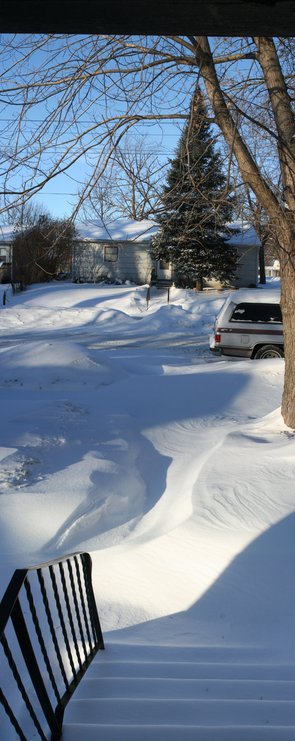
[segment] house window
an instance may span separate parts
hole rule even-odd
[[[104,261],[112,262],[116,262],[118,259],[118,246],[116,245],[105,245],[104,248]]]
[[[169,270],[170,266],[170,262],[162,259],[159,262],[159,266],[161,270]]]

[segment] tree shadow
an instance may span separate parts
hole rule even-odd
[[[200,659],[204,650],[207,654],[224,649],[225,653],[247,646],[259,648],[268,647],[269,651],[283,657],[287,664],[295,661],[295,594],[294,571],[295,545],[295,512],[284,518],[257,537],[239,554],[233,560],[221,575],[195,603],[187,610],[143,623],[122,630],[109,632],[105,640],[135,643],[197,647]]]
[[[184,450],[186,436],[198,436],[200,424],[206,428],[212,424],[212,418],[220,419],[229,414],[235,399],[248,382],[247,373],[236,372],[232,366],[228,371],[230,378],[221,390],[218,371],[212,370],[186,374],[145,375],[143,383],[141,374],[123,377],[107,386],[87,387],[77,396],[75,389],[69,390],[61,399],[57,388],[57,395],[44,405],[43,395],[23,402],[14,427],[11,423],[15,414],[8,414],[10,433],[5,428],[5,444],[14,447],[17,440],[17,451],[11,459],[11,466],[17,466],[19,460],[29,461],[29,469],[20,483],[12,478],[11,485],[18,493],[22,488],[32,496],[42,490],[42,481],[52,477],[54,491],[46,502],[46,482],[42,501],[36,497],[36,514],[39,507],[41,519],[48,519],[48,530],[52,533],[41,549],[42,555],[52,553],[56,547],[60,554],[87,545],[88,541],[120,526],[136,521],[150,511],[161,498],[166,488],[167,474],[171,461],[169,450],[158,450],[149,436],[149,430],[160,428],[172,430],[172,443],[178,453],[179,439],[183,438]],[[75,495],[75,465],[83,467],[77,469],[77,475],[85,478],[85,494],[81,500],[81,486]],[[24,523],[30,520],[31,497],[25,499],[21,515]],[[47,367],[38,370],[46,377]],[[52,506],[56,507],[53,519],[50,514]],[[68,491],[66,484],[67,474],[69,478]]]
[[[91,298],[85,299],[74,304],[72,308],[97,308],[101,303],[106,304],[110,301],[119,301],[118,292],[110,287],[109,292],[106,296],[105,291],[101,297],[97,294]],[[124,299],[134,295],[135,289],[134,287],[126,290],[126,294],[124,291]],[[125,312],[120,311],[123,315]],[[113,304],[111,308],[113,309]],[[118,309],[114,309],[116,311]]]

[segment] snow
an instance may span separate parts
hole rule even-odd
[[[228,239],[228,244],[232,245],[255,246],[260,246],[260,241],[258,236],[254,228],[250,223],[243,220],[239,220],[230,223],[229,226],[230,230],[233,231],[233,235]]]
[[[241,302],[252,303],[280,303],[280,289],[275,287],[274,281],[270,290],[265,290],[265,287],[259,287],[255,289],[251,289],[243,288],[237,290],[229,296],[227,300],[233,303],[237,304]]]
[[[89,240],[114,240],[119,241],[130,240],[135,242],[149,240],[158,232],[159,227],[155,221],[146,219],[139,221],[135,221],[125,218],[121,218],[106,222],[97,219],[84,222],[76,222],[77,237]]]
[[[89,550],[92,554],[94,587],[106,643],[153,644],[202,647],[214,650],[260,650],[282,662],[295,662],[295,600],[294,577],[295,525],[295,433],[284,425],[280,412],[284,367],[284,359],[257,361],[211,356],[207,342],[215,317],[228,293],[187,291],[171,288],[169,305],[166,291],[152,289],[149,308],[146,301],[147,287],[61,284],[35,285],[13,296],[7,289],[7,303],[0,313],[1,468],[0,473],[1,513],[0,536],[2,592],[15,567],[36,563],[77,550]],[[268,287],[269,295],[279,282],[273,280]]]
[[[99,219],[95,219],[84,221],[77,221],[75,224],[77,239],[93,241],[102,240],[126,241],[141,242],[149,240],[158,232],[159,228],[157,222],[151,219],[144,219],[140,221],[136,221],[128,218],[120,218],[107,221],[103,221]],[[2,225],[0,228],[0,242],[8,243],[12,241],[15,233],[15,227],[8,225]]]
[[[11,242],[14,236],[14,227],[10,225],[1,225],[0,228],[0,242]]]
[[[103,221],[99,219],[95,219],[84,221],[78,221],[75,223],[77,239],[97,241],[105,241],[109,240],[120,241],[129,241],[140,242],[151,239],[159,230],[159,226],[156,221],[149,219],[145,219],[138,221],[126,218],[121,218],[108,221]],[[229,223],[229,228],[233,235],[227,240],[229,244],[236,245],[244,245],[259,246],[260,242],[254,227],[248,222],[240,220]],[[0,242],[9,242],[13,239],[15,228],[11,226],[4,225],[0,227]]]

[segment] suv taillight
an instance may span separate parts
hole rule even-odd
[[[215,343],[220,343],[221,341],[221,335],[218,333],[216,333],[215,336]]]

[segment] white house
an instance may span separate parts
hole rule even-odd
[[[237,266],[236,277],[233,284],[237,287],[255,287],[257,283],[258,279],[259,255],[260,241],[253,226],[247,222],[241,221],[236,221],[229,226],[233,236],[228,240],[228,244],[236,248],[237,252]]]
[[[4,226],[0,228],[0,283],[6,283],[11,281],[11,272],[12,254],[12,250],[13,228],[10,226]]]
[[[12,251],[13,227],[9,226],[2,226],[0,229],[0,263],[11,263]]]
[[[280,262],[278,259],[274,259],[272,263],[272,265],[267,265],[265,268],[266,276],[268,277],[275,278],[279,278],[280,276]]]
[[[76,222],[76,238],[74,243],[72,261],[72,277],[74,281],[95,282],[103,280],[124,282],[128,281],[138,284],[148,284],[153,277],[159,285],[164,282],[172,282],[174,277],[172,264],[163,260],[154,261],[151,254],[151,242],[159,227],[154,220],[145,220],[138,222],[127,219],[119,219],[106,223],[96,221]],[[236,287],[256,286],[258,278],[258,266],[259,240],[253,227],[245,222],[236,222],[231,225],[232,235],[227,243],[236,247],[238,257],[236,278],[233,282]],[[0,260],[6,265],[10,264],[12,259],[12,250],[13,228],[4,226],[0,231]],[[219,286],[218,281],[205,281],[208,286]]]
[[[173,265],[162,260],[155,262],[151,255],[151,239],[157,232],[159,228],[156,222],[151,220],[145,220],[137,222],[126,219],[120,219],[106,224],[96,221],[76,224],[77,236],[75,243],[73,259],[73,280],[98,281],[103,279],[124,281],[129,280],[138,284],[150,283],[151,275],[155,275],[157,282],[173,281]],[[230,227],[233,234],[227,242],[236,248],[238,257],[236,278],[233,282],[236,287],[256,286],[258,278],[258,268],[259,240],[253,227],[245,222],[235,222]],[[219,285],[217,281],[206,281],[207,285]]]
[[[91,281],[95,282],[105,279],[112,281],[129,281],[139,284],[150,283],[154,262],[151,255],[151,240],[158,229],[156,222],[145,220],[138,222],[126,219],[119,219],[106,224],[98,221],[92,221],[76,223],[76,229],[77,235],[74,246],[72,271],[74,281]]]

